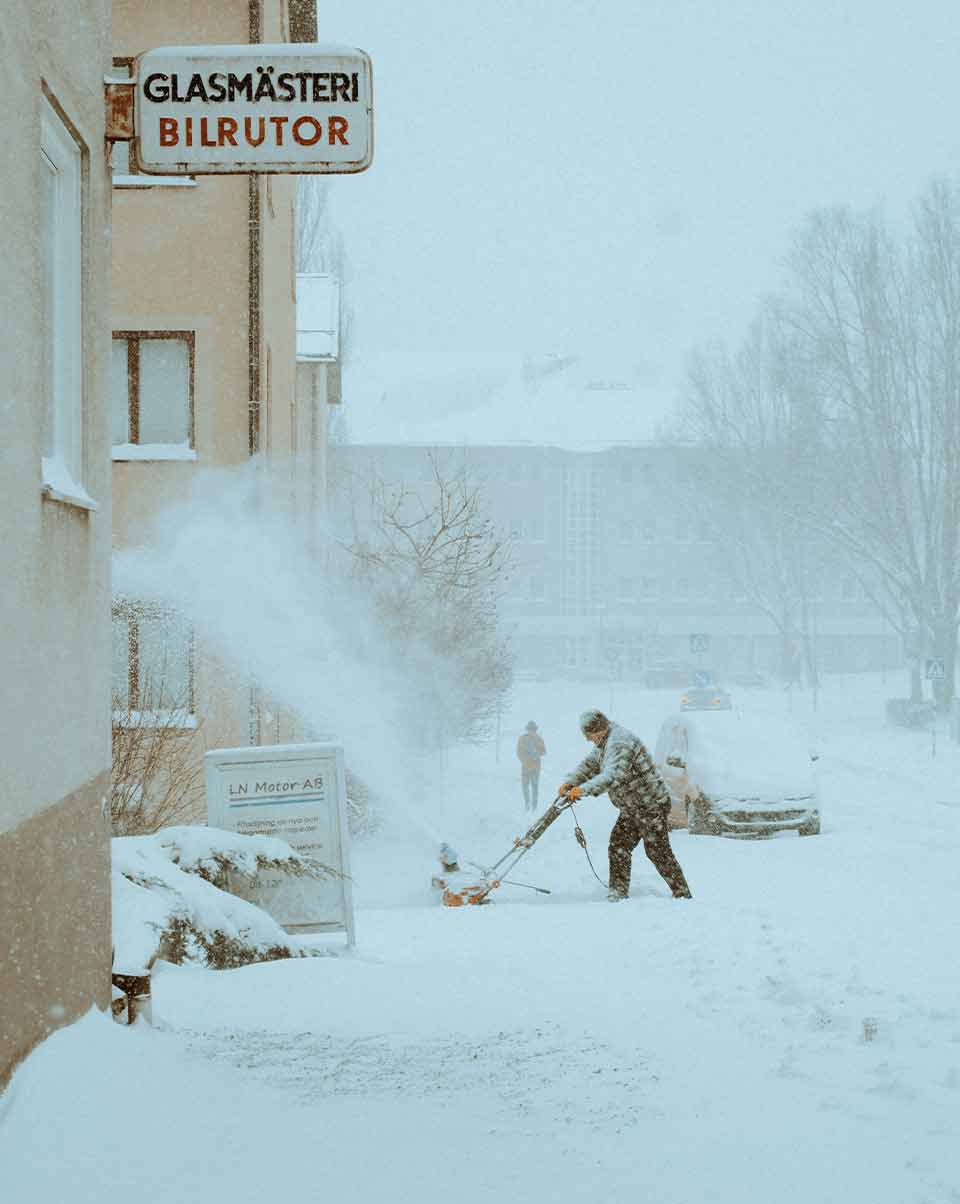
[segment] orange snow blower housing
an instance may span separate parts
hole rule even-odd
[[[516,838],[508,852],[489,868],[475,867],[479,872],[472,875],[460,869],[458,853],[446,844],[441,845],[440,856],[442,873],[432,879],[433,886],[440,891],[443,907],[458,907],[488,903],[490,893],[504,883],[520,886],[548,895],[550,890],[511,881],[508,876],[520,860],[566,808],[568,804],[557,798],[523,836]]]

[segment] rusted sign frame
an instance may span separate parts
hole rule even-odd
[[[136,138],[135,125],[135,81],[130,79],[120,81],[105,75],[105,136],[108,142],[132,141]]]
[[[373,70],[369,57],[364,51],[352,51],[361,56],[364,64],[364,78],[367,90],[364,111],[367,123],[367,149],[364,158],[343,163],[333,160],[316,160],[314,165],[297,161],[257,163],[249,160],[243,162],[243,166],[217,163],[205,164],[187,160],[152,166],[144,162],[141,152],[137,118],[141,101],[138,94],[141,59],[151,51],[146,51],[131,60],[130,76],[122,79],[105,75],[105,135],[108,142],[126,141],[132,143],[137,173],[146,176],[161,176],[309,174],[356,174],[366,170],[372,163],[374,144],[373,115]],[[264,52],[285,53],[296,58],[297,43],[263,47]],[[211,46],[210,50],[231,48]]]

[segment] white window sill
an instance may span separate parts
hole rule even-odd
[[[193,730],[197,728],[197,715],[174,710],[138,711],[115,710],[112,714],[113,725],[120,728],[131,727],[166,727],[184,730]]]
[[[188,462],[197,460],[197,451],[185,444],[127,444],[113,445],[112,450],[112,461],[177,461]]]
[[[198,182],[194,176],[170,176],[138,174],[113,174],[112,179],[113,188],[134,188],[143,189],[155,187],[196,187]]]
[[[84,488],[76,482],[61,459],[44,457],[41,461],[42,475],[42,495],[45,499],[68,505],[90,512],[98,511],[98,503],[91,498]]]

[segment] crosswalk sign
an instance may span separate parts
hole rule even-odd
[[[928,658],[926,661],[926,670],[925,675],[927,680],[934,681],[944,680],[946,675],[945,662],[943,658]]]
[[[690,637],[690,649],[692,653],[697,654],[706,653],[709,649],[709,635],[704,633],[693,633]]]

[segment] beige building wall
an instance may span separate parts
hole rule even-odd
[[[32,1046],[58,1025],[75,1018],[93,1004],[106,1008],[110,997],[109,844],[102,804],[107,793],[110,761],[109,678],[109,563],[111,514],[106,389],[110,192],[104,153],[103,75],[110,65],[110,12],[107,0],[88,0],[81,6],[9,0],[4,5],[2,66],[11,115],[4,132],[4,174],[0,202],[5,254],[0,282],[4,329],[0,345],[0,406],[5,418],[0,460],[0,504],[5,521],[0,559],[0,648],[4,685],[0,697],[0,1083]],[[44,493],[41,463],[46,393],[44,358],[50,324],[45,307],[45,261],[49,246],[42,219],[41,115],[45,91],[79,155],[82,250],[80,254],[80,390],[77,482],[93,504],[69,502]],[[62,286],[62,266],[54,255],[53,270]]]
[[[292,505],[298,493],[298,473],[311,471],[299,455],[296,401],[295,222],[295,177],[198,176],[192,184],[143,176],[114,189],[113,330],[143,332],[190,331],[194,342],[193,457],[167,460],[114,459],[115,539],[117,547],[149,546],[152,525],[167,506],[188,497],[198,472],[246,464],[253,452],[262,455],[265,483],[278,504]],[[213,0],[200,6],[189,0],[117,0],[114,6],[114,58],[126,59],[161,44],[280,42],[308,27],[313,4],[283,0]],[[214,659],[198,642],[193,661],[194,698],[202,723],[201,748],[293,738],[293,726],[234,670]]]

